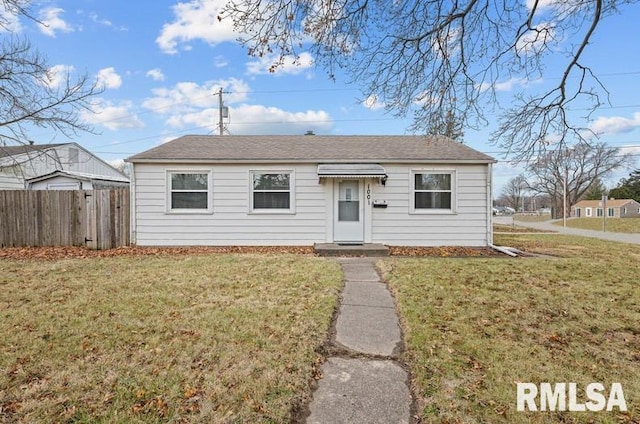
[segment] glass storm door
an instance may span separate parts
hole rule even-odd
[[[362,243],[364,239],[363,210],[363,194],[361,189],[359,180],[345,180],[341,181],[336,181],[335,187],[334,238],[335,242],[358,243]]]

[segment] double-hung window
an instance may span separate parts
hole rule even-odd
[[[412,209],[414,213],[427,212],[453,212],[455,209],[455,194],[454,190],[455,184],[455,171],[414,171],[412,180]]]
[[[251,212],[294,212],[293,191],[294,180],[292,171],[251,171]]]
[[[208,172],[176,171],[172,171],[168,173],[169,200],[168,211],[179,211],[206,212],[210,210],[210,194],[209,190],[210,182],[210,175]]]
[[[609,217],[613,217],[615,216],[615,212],[614,208],[608,208],[607,211],[607,216]]]

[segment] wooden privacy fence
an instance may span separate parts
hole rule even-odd
[[[16,190],[0,191],[0,247],[39,246],[86,246],[93,249],[106,249],[129,245],[130,240],[129,225],[130,221],[129,196],[129,189],[114,189],[110,190],[78,190],[74,191]]]

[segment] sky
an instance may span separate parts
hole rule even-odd
[[[47,56],[53,75],[85,74],[98,80],[105,91],[92,100],[97,114],[82,114],[81,119],[95,128],[96,134],[82,134],[71,140],[49,130],[32,132],[39,143],[75,141],[105,160],[113,163],[185,134],[218,134],[218,89],[223,88],[223,100],[230,113],[226,125],[227,134],[303,134],[310,129],[317,134],[362,135],[372,134],[391,135],[407,134],[412,119],[396,117],[370,98],[365,98],[356,82],[339,73],[332,81],[323,69],[316,66],[311,53],[303,52],[297,66],[289,62],[275,73],[268,72],[274,58],[253,58],[236,42],[237,36],[228,22],[218,22],[217,15],[224,0],[154,1],[45,0],[32,3],[32,13],[40,22],[23,19],[13,22],[13,32],[27,36],[35,47]],[[640,157],[640,45],[637,41],[640,6],[625,6],[620,14],[603,21],[585,56],[589,64],[607,87],[610,102],[593,114],[585,124],[600,135],[600,140]],[[465,131],[464,142],[471,147],[491,155],[500,161],[494,168],[495,193],[510,178],[522,171],[523,165],[510,165],[500,148],[489,142],[490,133],[496,126],[496,116],[489,110],[487,126]],[[517,89],[529,87],[534,90],[557,81],[558,75],[551,72],[533,81],[517,78],[502,81],[496,89],[505,100]],[[610,187],[632,169],[623,169],[606,181]]]

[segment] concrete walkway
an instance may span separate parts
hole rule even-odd
[[[563,234],[582,236],[596,238],[605,240],[629,243],[636,244],[640,244],[640,233],[619,233],[598,231],[565,227],[551,223],[556,221],[535,222],[515,221],[515,225],[518,226],[536,229],[543,231],[551,231]],[[513,225],[513,217],[494,217],[495,224],[509,225]]]
[[[340,262],[345,276],[345,285],[335,327],[335,334],[331,342],[332,356],[321,367],[322,377],[309,405],[309,414],[306,420],[308,424],[373,423],[389,424],[410,422],[412,400],[409,388],[409,376],[396,360],[402,349],[402,337],[393,299],[385,284],[380,279],[374,267],[374,260],[370,258],[340,258]]]

